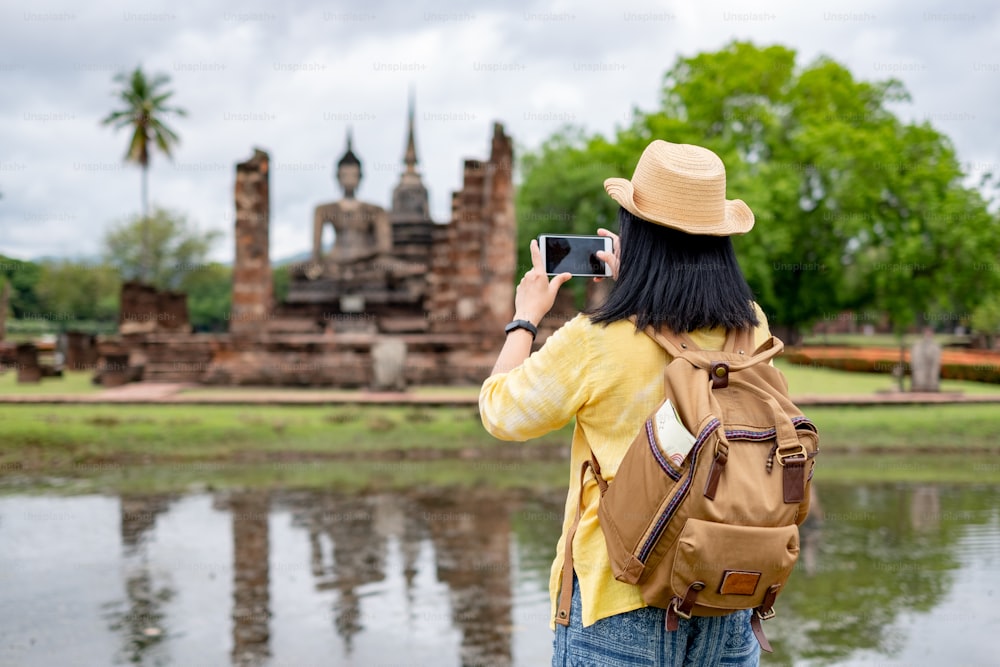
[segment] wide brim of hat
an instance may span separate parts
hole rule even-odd
[[[609,196],[632,214],[646,221],[675,229],[689,234],[698,235],[725,236],[745,234],[753,228],[755,220],[753,212],[746,203],[738,199],[725,201],[725,214],[723,219],[715,223],[693,222],[677,218],[668,218],[651,211],[644,211],[635,204],[634,197],[634,186],[630,180],[623,178],[609,178],[604,181],[605,189]]]

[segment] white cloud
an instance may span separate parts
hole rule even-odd
[[[232,189],[235,163],[249,157],[256,146],[268,150],[275,166],[272,179],[272,257],[280,257],[309,248],[311,211],[316,204],[340,197],[332,176],[349,124],[366,173],[358,196],[386,206],[397,178],[404,144],[408,88],[416,87],[418,148],[435,218],[447,219],[452,191],[460,186],[462,159],[487,156],[493,120],[502,121],[519,146],[533,148],[567,121],[604,134],[629,121],[632,107],[655,108],[663,74],[679,56],[717,49],[733,38],[786,45],[799,50],[801,64],[826,53],[863,79],[900,78],[911,92],[914,102],[897,107],[903,118],[926,119],[953,138],[961,160],[980,170],[999,171],[1000,83],[1000,11],[985,0],[940,6],[891,0],[806,4],[783,0],[746,5],[735,0],[712,0],[696,4],[632,2],[585,8],[569,2],[488,3],[465,9],[382,0],[335,5],[307,0],[272,6],[232,1],[208,4],[101,0],[85,5],[51,0],[41,9],[28,0],[16,0],[0,10],[0,193],[0,252],[21,257],[96,253],[105,227],[139,210],[139,171],[120,164],[127,137],[98,124],[113,106],[113,73],[139,65],[171,75],[176,103],[189,111],[189,117],[170,120],[183,138],[172,163],[155,153],[150,180],[153,201],[182,210],[196,223],[225,233],[214,255],[222,260],[232,257]]]

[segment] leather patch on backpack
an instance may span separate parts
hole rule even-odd
[[[733,570],[726,570],[723,574],[722,581],[718,592],[723,595],[744,595],[749,596],[754,594],[758,583],[761,576],[761,572]]]
[[[783,469],[783,499],[786,504],[800,503],[804,500],[805,482],[805,465],[806,461],[804,459],[800,461],[789,461],[784,464]]]
[[[729,384],[729,363],[716,361],[711,364],[710,371],[710,375],[712,382],[712,389],[716,389],[727,388]]]

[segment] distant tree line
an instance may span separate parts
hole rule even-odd
[[[653,138],[707,146],[719,154],[727,166],[728,196],[745,200],[755,212],[757,224],[751,234],[733,239],[744,271],[775,332],[792,342],[816,322],[847,310],[884,312],[897,334],[928,324],[968,322],[992,335],[1000,326],[1000,218],[984,194],[997,185],[990,174],[980,184],[970,185],[950,139],[925,122],[904,122],[889,108],[910,99],[899,81],[858,81],[844,66],[824,56],[806,65],[796,63],[796,51],[780,46],[762,47],[735,41],[719,51],[680,58],[664,76],[658,108],[649,111],[633,110],[610,138],[568,126],[521,159],[522,181],[517,194],[519,265],[528,266],[527,240],[543,232],[592,233],[599,227],[615,229],[617,205],[603,192],[602,181],[609,176],[630,176],[643,149]]]
[[[33,262],[0,256],[0,280],[6,279],[11,285],[9,309],[13,320],[7,323],[11,332],[42,333],[77,329],[94,332],[114,331],[117,322],[122,281],[139,279],[160,289],[187,292],[189,316],[193,327],[200,331],[225,330],[230,306],[232,272],[230,267],[206,259],[219,234],[214,231],[202,232],[194,228],[182,214],[156,208],[149,217],[136,216],[113,227],[105,234],[101,261],[58,259]]]
[[[139,216],[115,226],[105,235],[102,260],[49,259],[33,262],[0,255],[0,281],[6,280],[10,285],[8,329],[13,333],[52,333],[73,329],[97,333],[110,332],[116,328],[122,281],[138,279],[146,269],[142,242],[134,240],[148,232],[154,240],[150,278],[146,282],[159,288],[176,290],[188,293],[188,310],[194,329],[205,331],[225,329],[232,284],[231,268],[205,259],[217,232],[202,233],[191,228],[182,216],[157,208],[148,220]]]
[[[110,228],[103,239],[101,260],[48,259],[35,262],[0,256],[0,291],[5,279],[10,285],[8,330],[13,334],[55,333],[73,329],[96,333],[111,333],[117,326],[121,286],[126,280],[140,280],[161,289],[186,293],[190,321],[195,331],[225,331],[228,327],[232,287],[232,268],[207,258],[220,233],[216,231],[199,231],[181,213],[155,208],[149,217],[137,215]],[[275,298],[281,298],[287,292],[289,275],[286,267],[273,267]]]

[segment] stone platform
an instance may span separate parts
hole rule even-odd
[[[265,333],[255,335],[215,334],[146,334],[129,341],[133,364],[143,366],[143,382],[175,382],[235,386],[333,387],[356,388],[372,386],[374,378],[372,348],[381,341],[389,339],[402,342],[406,346],[405,379],[407,385],[473,385],[481,383],[493,366],[500,341],[473,334],[398,334],[390,336],[376,333]]]

